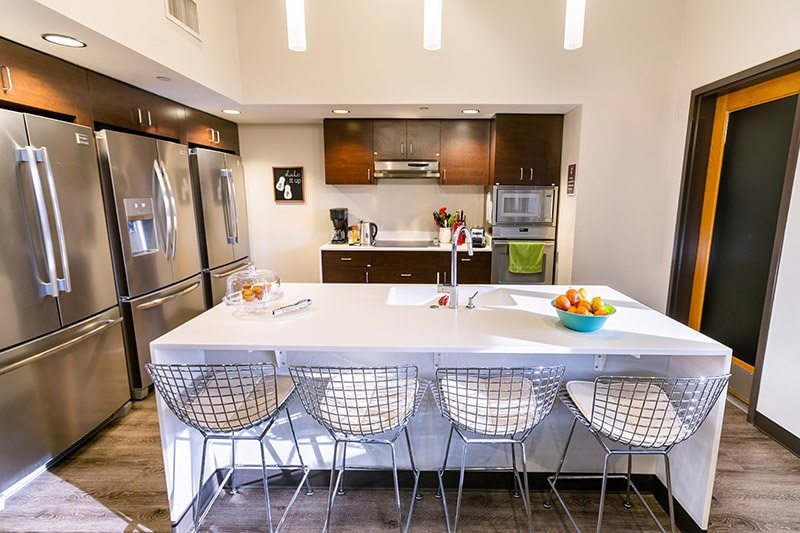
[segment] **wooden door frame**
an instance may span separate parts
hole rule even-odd
[[[683,323],[688,323],[701,223],[706,179],[712,142],[714,118],[718,99],[723,96],[800,70],[800,50],[791,53],[704,86],[692,91],[690,105],[674,243],[667,308],[668,315]],[[777,267],[782,249],[789,204],[800,146],[800,106],[798,104],[789,151],[789,160],[784,181],[765,301],[773,302]],[[770,308],[766,306],[761,322],[754,375],[747,420],[753,423],[760,385],[761,372],[771,314]]]

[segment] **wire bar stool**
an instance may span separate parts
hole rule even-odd
[[[422,398],[427,388],[427,383],[420,383],[417,366],[401,365],[388,367],[325,367],[291,366],[289,370],[305,409],[315,420],[328,430],[335,442],[331,472],[330,487],[323,532],[330,528],[332,507],[337,494],[343,494],[343,478],[346,467],[347,443],[357,443],[363,445],[382,444],[391,447],[392,468],[399,529],[404,532],[400,498],[395,442],[402,433],[405,437],[414,480],[413,492],[404,531],[410,529],[415,501],[418,497],[419,471],[415,464],[407,425],[418,410]],[[341,471],[337,467],[340,444],[342,448]]]
[[[559,399],[575,416],[555,475],[547,477],[551,488],[544,506],[550,508],[554,493],[576,531],[581,531],[555,486],[558,479],[602,479],[600,503],[596,531],[601,531],[608,478],[626,479],[625,507],[630,509],[630,490],[634,491],[660,530],[665,530],[631,479],[632,456],[637,455],[660,455],[664,459],[671,533],[676,531],[669,459],[669,453],[674,446],[692,436],[703,423],[728,383],[730,374],[710,377],[653,377],[601,376],[592,381],[570,381],[559,394]],[[605,451],[603,475],[560,475],[577,421],[585,426]],[[627,474],[609,474],[609,461],[615,455],[627,455]],[[625,447],[613,450],[602,438]]]
[[[274,531],[279,532],[304,483],[308,495],[314,494],[308,481],[308,468],[301,457],[291,417],[286,406],[295,389],[290,377],[276,376],[275,366],[270,363],[248,364],[205,364],[193,365],[148,363],[146,367],[160,396],[178,419],[199,432],[203,437],[198,493],[192,503],[194,531],[199,531],[199,526],[213,504],[216,496],[201,510],[201,495],[203,483],[208,442],[212,440],[230,441],[231,467],[220,487],[230,480],[231,493],[238,492],[234,481],[235,467],[235,442],[242,440],[258,441],[259,445],[269,531],[273,532],[273,520],[269,493],[268,468],[302,469],[303,476]],[[262,440],[273,425],[281,411],[285,413],[300,464],[267,464]]]
[[[457,531],[463,490],[468,448],[471,444],[486,443],[509,444],[511,450],[515,497],[522,491],[524,506],[528,521],[529,531],[533,530],[530,505],[525,441],[532,431],[551,411],[557,395],[565,369],[564,364],[546,367],[526,368],[441,368],[437,370],[433,393],[442,415],[450,421],[451,425],[442,466],[438,471],[439,487],[436,495],[441,497],[448,531]],[[445,473],[454,430],[464,442],[455,514],[452,530],[445,496],[443,477]],[[522,475],[520,479],[515,446],[519,446],[521,455]],[[484,467],[469,470],[506,470],[506,468]]]

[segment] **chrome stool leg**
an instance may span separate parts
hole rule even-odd
[[[337,494],[342,495],[345,493],[344,488],[344,483],[346,467],[347,442],[345,441],[343,444],[342,468],[341,473],[341,482],[338,489]]]
[[[513,482],[513,498],[520,498],[520,493],[519,480],[517,466],[515,447],[513,443],[510,444],[512,458],[513,474],[514,479]]]
[[[623,503],[624,507],[630,509],[632,506],[630,499],[631,478],[632,464],[632,454],[628,454],[627,468],[626,487],[626,495],[625,499]],[[628,450],[631,450],[632,446],[628,444]]]
[[[551,480],[548,480],[551,488],[543,506],[548,509],[552,507],[552,497],[555,492],[560,501],[560,497],[555,488],[556,483],[559,477],[573,436],[577,421],[575,418],[572,423],[564,449],[555,473]]]
[[[418,488],[420,473],[415,464],[407,427],[404,429],[409,455],[410,462],[412,470],[412,474],[414,475],[414,484],[412,497],[408,513],[406,527],[406,531],[410,530],[414,507],[417,500],[421,500],[422,496],[418,493]]]
[[[229,482],[230,484],[230,488],[227,492],[231,495],[234,495],[238,493],[238,489],[235,483],[235,464],[236,466],[235,457],[235,439],[232,434],[231,439],[231,455],[230,453],[231,470]]]
[[[285,407],[285,412],[289,425],[296,451],[301,465],[306,466],[301,454],[296,435],[293,425],[290,412],[289,413],[288,407]],[[313,495],[314,492],[306,475],[306,495],[309,496]]]
[[[395,500],[398,516],[398,526],[401,533],[403,532],[402,513],[399,484],[395,447],[393,443],[389,444],[391,450],[392,464],[392,470],[395,493]]]
[[[527,457],[524,442],[519,442],[522,457],[523,475],[523,481],[524,485],[523,494],[523,502],[528,521],[529,531],[533,533],[533,526],[530,502],[530,496],[528,475],[527,462]]]
[[[327,531],[330,524],[332,507],[334,501],[340,478],[339,473],[336,467],[338,453],[339,441],[336,439],[334,446],[333,458],[332,463],[329,487],[328,501],[327,503],[326,516],[322,531]]]
[[[200,508],[205,464],[208,439],[204,436],[203,445],[201,455],[201,461],[197,495],[196,495],[193,506],[193,517],[194,531],[199,533],[199,524],[201,519],[202,509]]]
[[[446,468],[447,461],[448,457],[454,429],[452,425],[451,425],[449,434],[446,446],[445,453],[442,466],[439,472],[439,486],[435,495],[436,498],[443,498],[443,489],[442,476]],[[446,513],[446,507],[445,510]]]
[[[674,505],[672,493],[671,474],[670,469],[670,465],[668,453],[664,453],[665,469],[665,473],[668,496],[668,501],[670,524],[670,529],[671,533],[675,533],[675,526]]]
[[[465,472],[468,446],[468,442],[464,441],[464,445],[462,455],[462,460],[460,470],[459,484],[458,489],[456,507],[453,529],[453,533],[457,531],[459,517],[463,491],[463,485],[465,477]]]
[[[604,461],[604,465],[602,479],[600,500],[598,516],[597,527],[596,531],[599,533],[601,532],[605,501],[606,497],[607,482],[608,476],[609,465],[609,461],[612,454],[606,453]]]
[[[261,455],[262,465],[262,471],[263,481],[265,493],[265,500],[267,512],[269,531],[272,532],[273,530],[273,524],[271,508],[270,502],[268,478],[268,473],[266,465],[266,460],[263,443],[259,440],[259,446]]]

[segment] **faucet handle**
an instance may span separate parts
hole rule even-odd
[[[473,300],[477,295],[478,295],[479,291],[476,291],[473,295],[468,298],[468,302],[466,306],[467,309],[474,309],[475,307]]]

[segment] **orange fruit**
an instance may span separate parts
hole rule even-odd
[[[599,316],[608,315],[608,311],[604,308],[599,308],[601,309],[596,310],[594,314],[595,316]]]
[[[587,308],[580,306],[578,308],[577,306],[575,313],[581,315],[589,315],[592,313]]]
[[[577,313],[578,308],[574,306],[571,306],[567,311],[570,313]]]
[[[569,309],[571,305],[571,303],[568,298],[564,295],[559,295],[554,301],[554,306],[565,311]]]
[[[571,288],[566,291],[565,295],[573,305],[577,305],[580,301],[581,300],[579,292],[573,288]]]
[[[592,303],[586,300],[580,300],[577,305],[579,307],[586,307],[590,312],[592,309]]]

